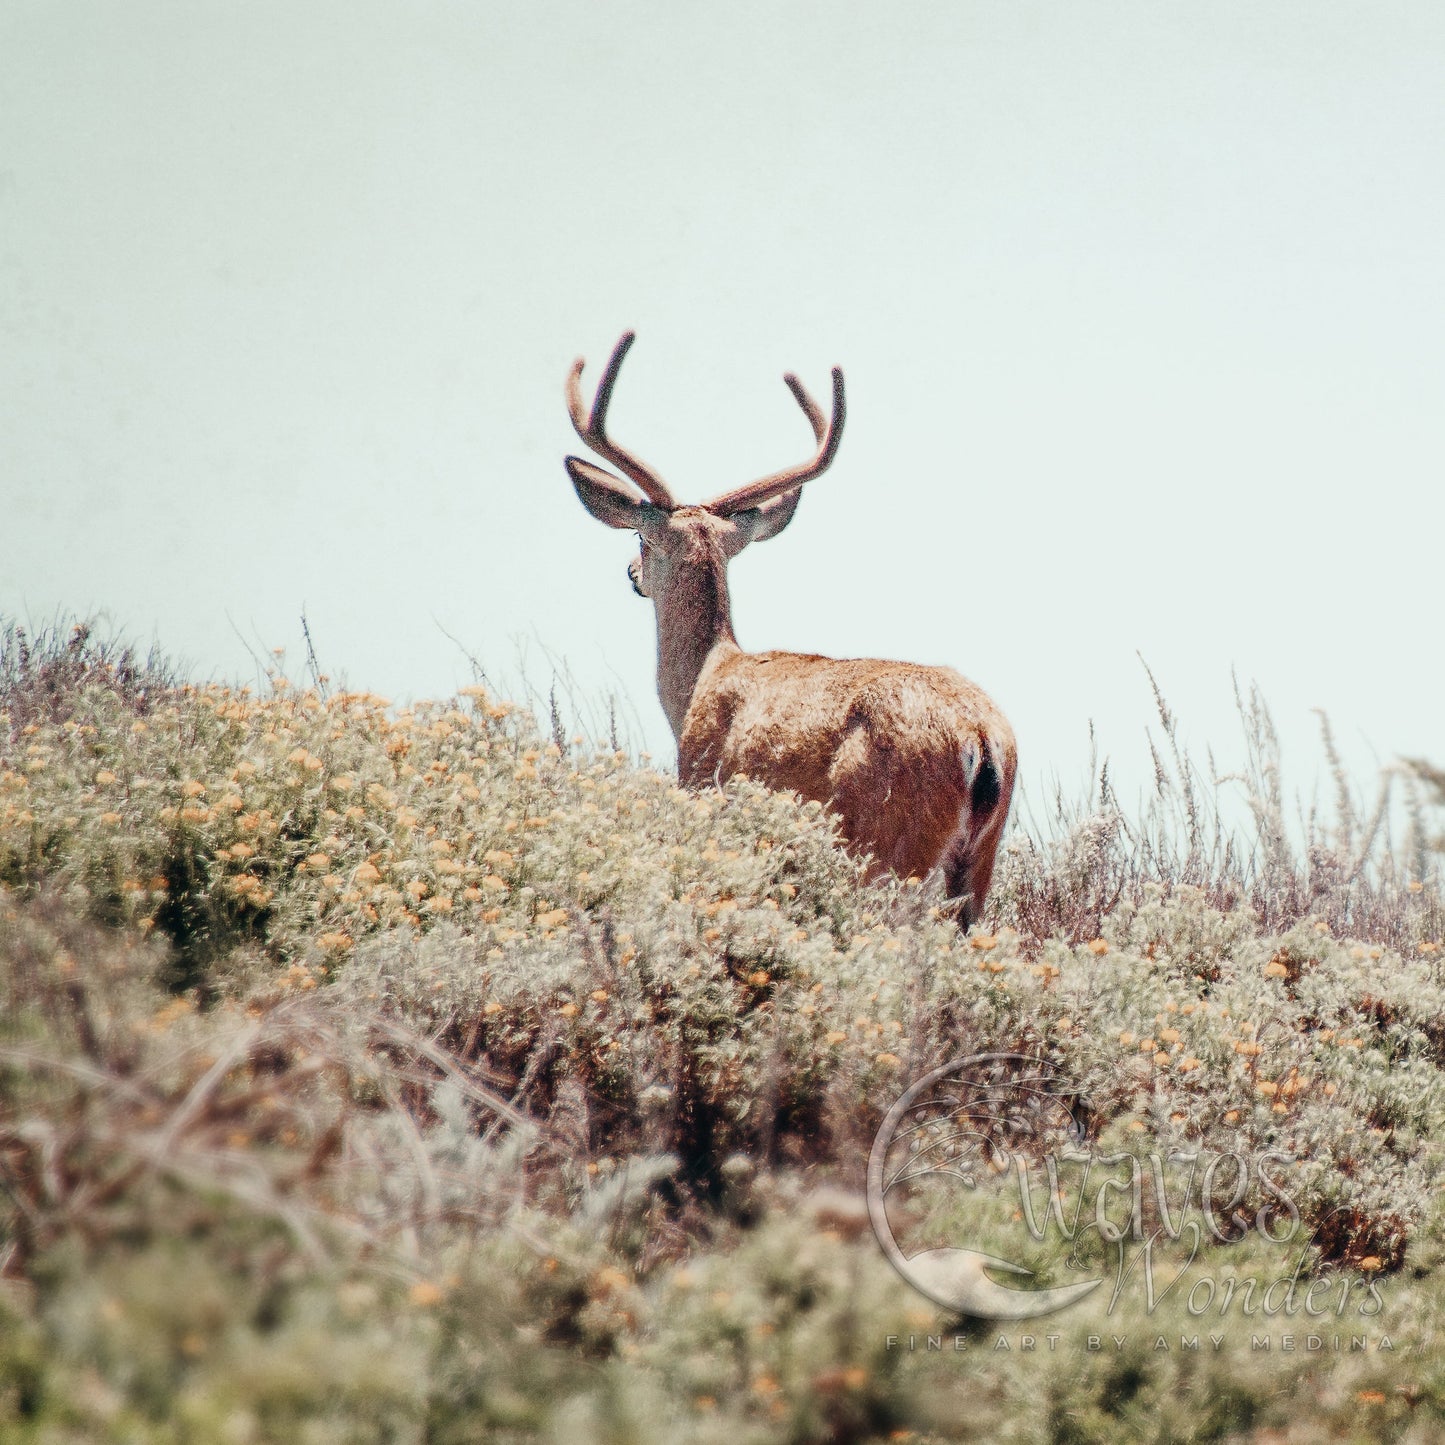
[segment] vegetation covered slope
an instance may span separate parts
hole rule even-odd
[[[10,632],[0,688],[0,1440],[186,1441],[1226,1439],[1435,1438],[1445,1418],[1439,1187],[1445,1094],[1439,883],[1421,866],[1356,865],[1357,837],[1290,865],[1282,847],[1247,861],[1187,839],[1172,856],[1149,820],[1127,825],[1108,797],[1052,841],[1014,835],[987,927],[961,936],[928,884],[864,885],[822,810],[742,780],[706,793],[552,731],[478,685],[445,702],[398,709],[369,694],[191,685],[77,634],[36,645]],[[1086,1107],[1089,1147],[1120,1156],[1267,1156],[1301,1226],[1291,1252],[1261,1234],[1157,1240],[1158,1301],[1131,1279],[1023,1333],[951,1318],[893,1274],[869,1231],[860,1187],[877,1123],[908,1082],[949,1059],[1001,1049],[1043,1060]],[[1110,1240],[1024,1234],[1008,1174],[917,1196],[912,1229],[1026,1261],[1044,1286],[1113,1267]],[[1286,1319],[1187,1309],[1195,1281],[1290,1274],[1381,1304],[1355,1348],[1280,1349]],[[1253,1175],[1236,1206],[1250,1218],[1274,1199]]]

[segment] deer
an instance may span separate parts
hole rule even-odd
[[[566,383],[567,408],[578,438],[621,477],[578,456],[566,456],[565,467],[583,508],[606,526],[639,534],[641,552],[626,569],[635,593],[654,602],[657,633],[658,695],[676,741],[679,782],[696,789],[740,774],[819,803],[837,814],[846,846],[866,860],[864,877],[875,880],[888,872],[919,880],[940,869],[950,912],[966,930],[978,919],[989,890],[1016,774],[1016,744],[1009,722],[984,691],[949,667],[871,659],[840,659],[783,651],[747,652],[737,643],[731,616],[727,564],[749,544],[773,538],[792,522],[804,485],[827,471],[837,453],[846,414],[842,370],[832,369],[832,411],[828,419],[795,374],[783,378],[813,430],[816,447],[811,459],[694,505],[681,504],[657,472],[607,434],[607,415],[621,365],[636,337],[630,330],[617,341],[587,409],[580,386],[586,358],[575,360]]]

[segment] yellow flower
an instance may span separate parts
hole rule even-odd
[[[122,814],[112,811],[104,813],[100,816],[100,821],[105,824],[112,826],[118,824],[122,821]]]
[[[1109,951],[1109,945],[1106,940],[1099,938],[1095,938],[1086,945],[1089,952],[1097,956],[1101,956]]]
[[[108,770],[103,769],[96,774],[95,780],[98,785],[107,786],[117,781],[116,774]]]
[[[595,1298],[603,1298],[627,1290],[631,1285],[632,1281],[629,1275],[613,1266],[604,1266],[596,1272],[591,1281],[591,1291]]]

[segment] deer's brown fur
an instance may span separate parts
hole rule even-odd
[[[605,413],[630,333],[614,349],[589,417],[579,398],[580,359],[568,384],[569,405],[580,436],[627,475],[648,498],[640,499],[616,477],[576,457],[566,463],[581,501],[600,521],[639,532],[642,552],[628,569],[636,591],[654,601],[658,621],[658,694],[677,740],[680,780],[696,787],[743,773],[835,809],[851,847],[872,856],[871,871],[921,877],[937,866],[965,924],[976,918],[988,891],[1016,772],[1016,749],[1009,723],[982,690],[949,668],[879,660],[841,660],[788,652],[747,653],[738,646],[731,623],[727,562],[750,542],[776,535],[791,519],[802,484],[826,468],[838,443],[843,417],[842,376],[834,371],[834,415],[829,424],[795,378],[786,378],[813,426],[819,449],[812,461],[697,506],[680,506],[653,471],[605,435]]]

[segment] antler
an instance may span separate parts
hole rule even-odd
[[[705,508],[717,515],[726,516],[758,506],[764,502],[796,488],[821,474],[831,464],[841,439],[845,417],[844,384],[841,368],[832,369],[833,394],[831,419],[825,422],[820,408],[795,375],[786,373],[784,380],[810,422],[819,448],[809,462],[772,475],[721,495],[704,504]]]
[[[580,382],[586,359],[579,357],[574,363],[568,379],[566,394],[571,420],[581,440],[599,455],[613,464],[637,485],[654,505],[669,511],[674,510],[678,504],[663,481],[651,468],[607,437],[605,428],[607,411],[622,361],[636,337],[634,332],[626,331],[616,345],[602,374],[589,417],[584,408]]]

